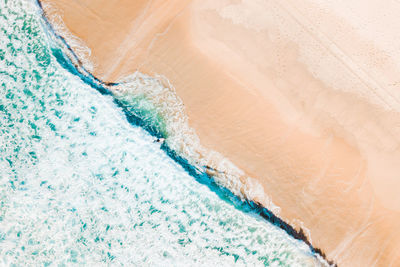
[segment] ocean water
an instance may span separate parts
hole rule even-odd
[[[282,230],[263,219],[254,212],[240,208],[228,197],[192,176],[163,150],[145,128],[166,129],[169,121],[161,117],[138,96],[132,96],[136,101],[117,104],[113,95],[102,94],[58,62],[56,53],[59,49],[52,41],[35,1],[0,0],[0,265],[15,266],[107,266],[111,265],[150,266],[314,266],[319,264],[307,245],[291,237]],[[149,115],[150,120],[143,122],[156,125],[137,125],[126,118],[127,110],[139,116]]]

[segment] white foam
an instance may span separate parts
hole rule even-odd
[[[141,128],[130,125],[114,102],[112,96],[103,96],[63,69],[50,54],[45,34],[40,31],[36,9],[27,1],[13,1],[7,9],[4,2],[0,0],[0,28],[5,31],[7,36],[16,35],[22,40],[22,49],[14,56],[8,53],[6,59],[19,63],[14,69],[8,69],[4,60],[0,60],[0,79],[3,84],[0,91],[0,167],[0,220],[0,265],[75,265],[106,266],[111,265],[180,266],[260,266],[264,265],[309,266],[318,264],[306,244],[292,238],[280,229],[266,222],[257,216],[249,216],[221,199],[207,187],[198,183],[162,151],[150,135]],[[35,37],[21,30],[16,21],[28,21],[39,34]],[[137,88],[146,83],[157,89],[156,84],[137,73]],[[13,44],[8,38],[1,38],[0,49],[8,51]],[[166,142],[179,149],[181,137],[174,136]],[[35,60],[39,52],[49,56],[50,61],[39,62]],[[231,168],[228,161],[221,161],[219,168]],[[33,44],[36,50],[29,52],[28,46]],[[176,151],[191,152],[193,148]]]

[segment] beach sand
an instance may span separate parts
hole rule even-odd
[[[194,128],[204,146],[219,152],[263,186],[264,191],[281,210],[279,216],[296,228],[302,227],[309,230],[312,244],[321,249],[340,266],[396,266],[400,260],[400,135],[400,65],[394,60],[400,57],[400,27],[397,22],[400,6],[397,2],[372,0],[367,4],[354,0],[342,0],[331,3],[315,0],[284,1],[244,0],[151,1],[109,0],[42,0],[47,14],[56,24],[58,14],[64,22],[68,31],[92,50],[87,60],[93,63],[93,74],[106,81],[115,82],[136,71],[153,76],[158,75],[168,80],[184,103],[190,126]]]

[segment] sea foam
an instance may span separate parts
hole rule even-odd
[[[182,115],[182,104],[160,81],[138,73],[126,78],[112,95],[101,94],[61,66],[54,54],[54,44],[43,26],[37,7],[31,1],[10,1],[0,0],[0,232],[0,262],[5,265],[91,265],[190,266],[230,265],[273,266],[310,266],[319,264],[306,244],[289,236],[282,230],[268,223],[254,213],[241,211],[217,192],[198,182],[164,152],[151,135],[142,128],[129,123],[126,116],[127,110],[154,124],[156,129],[165,135],[168,146],[188,157],[199,169],[209,166],[217,170],[232,169],[231,163],[219,155],[202,156],[195,134],[187,126],[187,119]],[[238,181],[221,178],[221,183],[228,181],[228,186],[234,189]],[[178,126],[185,134],[179,135]],[[175,103],[170,114],[171,103]],[[143,92],[147,98],[140,98]]]

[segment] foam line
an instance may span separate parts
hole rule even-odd
[[[301,227],[298,231],[288,223],[283,220],[276,215],[271,210],[252,200],[244,198],[235,194],[229,189],[216,181],[216,177],[208,173],[206,169],[214,169],[208,166],[197,166],[190,160],[186,158],[169,144],[165,143],[160,146],[167,155],[180,165],[201,184],[207,185],[209,189],[217,194],[222,199],[233,205],[237,208],[247,213],[256,213],[269,222],[283,230],[289,235],[295,239],[303,241],[323,264],[327,266],[338,266],[333,260],[328,260],[325,254],[320,248],[314,247],[305,234]],[[124,83],[110,82],[103,81],[95,76],[84,67],[82,62],[64,37],[57,33],[47,17],[40,0],[36,0],[41,12],[44,23],[47,29],[55,38],[56,43],[65,49],[57,48],[52,48],[53,55],[61,66],[71,73],[79,77],[82,81],[95,89],[103,95],[114,95],[113,90],[118,87],[124,86]],[[166,133],[163,133],[140,117],[126,110],[123,103],[119,99],[114,97],[114,101],[117,106],[121,107],[127,119],[131,124],[139,126],[143,128],[153,136],[159,138],[167,138]]]

